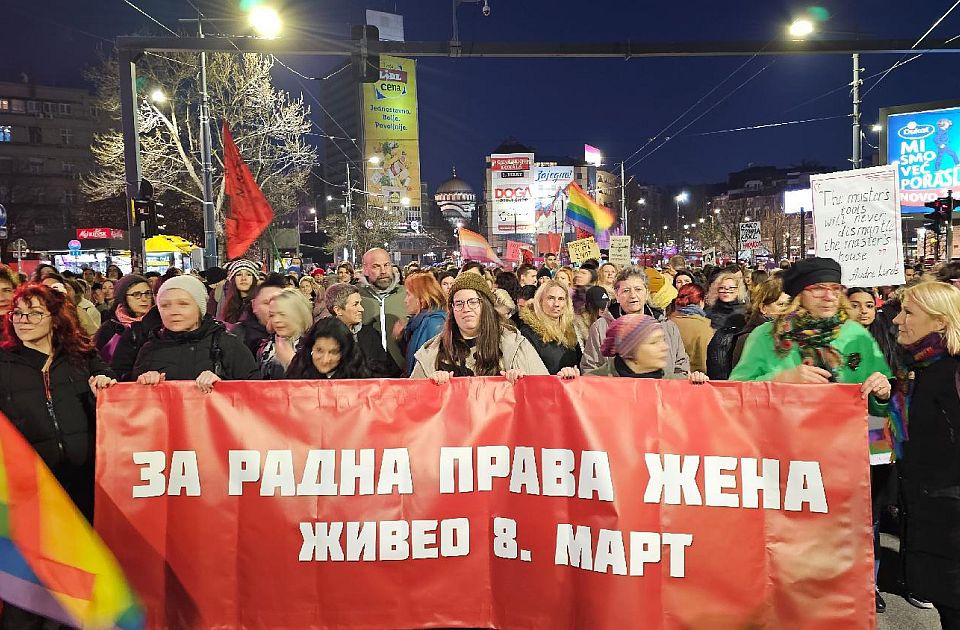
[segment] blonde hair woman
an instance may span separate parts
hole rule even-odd
[[[268,317],[269,325],[273,332],[258,352],[257,357],[260,364],[261,374],[264,379],[282,379],[296,351],[300,338],[313,324],[312,306],[307,298],[296,288],[288,287],[273,297],[268,304]]]
[[[898,373],[890,407],[893,437],[898,455],[897,469],[903,479],[901,489],[905,504],[906,536],[902,549],[906,562],[906,580],[911,598],[931,601],[939,613],[943,628],[960,628],[960,499],[960,394],[957,387],[960,363],[960,289],[946,283],[925,281],[903,290],[901,312],[893,321],[899,328],[897,340],[906,352],[907,367]]]
[[[569,289],[571,289],[574,285],[574,271],[569,267],[564,266],[558,269],[554,277],[555,280],[561,283]]]
[[[745,322],[745,312],[748,295],[746,287],[740,275],[732,272],[721,272],[714,279],[707,292],[705,300],[706,306],[705,310],[714,329],[723,329],[737,322],[742,326]]]
[[[572,307],[569,289],[559,280],[548,280],[538,288],[533,299],[520,313],[521,324],[520,331],[534,347],[550,374],[579,372],[578,367],[582,358],[582,333],[577,330],[577,321]]]

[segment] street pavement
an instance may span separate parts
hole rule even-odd
[[[899,582],[900,575],[899,540],[894,536],[887,534],[881,534],[881,544],[883,548],[879,581],[880,589],[887,604],[886,612],[877,615],[877,630],[940,630],[939,618],[935,611],[918,609],[910,604],[902,597]]]

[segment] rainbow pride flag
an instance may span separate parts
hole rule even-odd
[[[475,261],[502,265],[503,263],[483,236],[475,232],[460,227],[458,231],[461,257],[466,261]]]
[[[85,519],[41,459],[6,417],[0,414],[0,600],[68,625],[86,629],[138,630],[144,627],[144,615],[115,558]]]
[[[615,214],[609,209],[600,205],[579,186],[571,181],[566,190],[568,198],[565,216],[567,222],[578,228],[595,235],[607,230],[615,224]]]

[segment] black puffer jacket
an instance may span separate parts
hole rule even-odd
[[[383,349],[380,333],[371,324],[365,324],[358,330],[354,330],[354,336],[364,357],[364,362],[374,378],[399,378],[402,374],[402,370],[393,360],[387,350]]]
[[[195,380],[203,371],[213,371],[226,380],[260,380],[258,365],[247,347],[234,335],[226,331],[224,325],[207,315],[197,330],[186,332],[172,332],[162,329],[151,334],[140,350],[132,372],[133,381],[145,372],[156,371],[165,374],[167,380]],[[219,350],[219,357],[214,356],[213,348],[215,339]],[[215,369],[214,362],[218,359],[220,367]]]
[[[733,325],[737,326],[741,329],[746,323],[746,305],[741,302],[734,302],[728,303],[717,301],[713,305],[705,309],[706,314],[710,318],[713,328],[717,330],[723,329]]]
[[[251,352],[255,356],[262,345],[271,335],[266,328],[257,318],[248,306],[241,315],[238,322],[230,329],[232,333],[238,337],[246,346]]]
[[[579,367],[583,355],[582,349],[579,341],[573,348],[569,348],[558,342],[545,343],[543,339],[545,331],[532,310],[525,308],[520,311],[521,325],[518,331],[531,343],[550,374],[557,374],[563,367]]]
[[[88,518],[92,515],[93,495],[93,469],[95,446],[95,400],[87,381],[93,375],[113,376],[112,372],[93,351],[80,363],[73,363],[62,357],[54,357],[50,371],[51,392],[53,415],[48,410],[41,369],[48,358],[46,354],[21,346],[8,350],[0,350],[0,409],[31,444]]]

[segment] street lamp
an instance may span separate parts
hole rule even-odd
[[[883,130],[883,126],[878,123],[876,123],[871,126],[871,131],[875,133],[879,133]]]
[[[279,15],[273,8],[265,6],[256,6],[250,12],[248,19],[250,25],[261,38],[271,39],[278,37],[281,29],[281,21]]]
[[[677,254],[680,254],[680,241],[681,237],[680,230],[680,204],[688,201],[688,194],[685,190],[675,196],[676,208],[676,232]]]
[[[327,195],[326,197],[326,201],[328,201],[328,202],[333,200],[333,196],[331,195]]]
[[[813,33],[815,28],[814,24],[811,20],[804,18],[798,18],[791,23],[788,28],[788,32],[791,37],[798,40],[802,40]]]
[[[167,101],[167,97],[161,88],[156,88],[151,92],[150,96],[151,100],[155,103],[163,103]]]
[[[312,207],[309,211],[312,216],[313,214],[314,229],[314,233],[318,233],[318,218],[316,212],[316,208]]]

